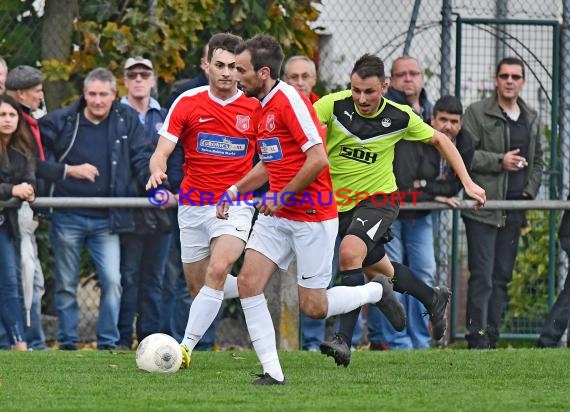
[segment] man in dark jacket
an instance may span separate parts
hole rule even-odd
[[[144,141],[144,130],[135,111],[115,100],[117,91],[115,78],[111,72],[100,67],[89,72],[84,82],[83,96],[71,105],[48,114],[40,120],[40,129],[47,158],[74,165],[88,163],[96,167],[96,176],[93,182],[70,178],[57,182],[52,188],[53,197],[120,197],[136,195],[132,182],[135,178],[144,185],[149,175],[148,166],[151,151]],[[78,308],[76,295],[79,278],[79,266],[82,249],[85,244],[98,270],[101,292],[99,322],[97,333],[97,348],[102,349],[114,349],[119,336],[117,325],[121,294],[121,287],[119,233],[134,230],[132,210],[126,209],[82,208],[63,208],[54,210],[51,231],[51,242],[54,250],[56,291],[55,298],[59,323],[58,338],[60,349],[75,350],[79,339],[77,330],[78,320]]]
[[[466,110],[463,121],[464,126],[473,136],[475,148],[471,171],[472,179],[483,187],[491,200],[527,200],[536,198],[541,181],[544,164],[541,145],[541,129],[538,115],[519,96],[525,81],[524,63],[517,58],[508,57],[501,60],[497,67],[495,81],[496,95],[471,104]],[[524,210],[483,210],[463,210],[462,215],[466,230],[470,276],[468,286],[466,323],[468,347],[474,349],[495,348],[499,337],[499,326],[508,301],[507,285],[511,280],[518,248],[520,232],[524,219]]]

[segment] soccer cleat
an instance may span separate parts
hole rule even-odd
[[[191,360],[191,359],[188,348],[184,345],[180,345],[182,357],[182,362],[180,367],[181,369],[185,369],[189,367]]]
[[[351,355],[351,350],[348,344],[343,340],[341,336],[336,335],[329,341],[325,341],[320,344],[320,349],[322,354],[333,357],[337,366],[343,365],[345,367],[349,366]]]
[[[257,379],[256,379],[251,383],[254,385],[283,385],[287,382],[284,378],[283,381],[279,381],[270,376],[268,372],[264,374],[257,374]]]
[[[406,326],[406,314],[403,306],[396,296],[389,278],[383,275],[377,275],[372,281],[382,284],[383,291],[381,300],[376,303],[376,305],[382,312],[396,331],[403,331]]]
[[[432,336],[435,341],[439,341],[444,336],[447,326],[447,306],[452,292],[446,287],[438,287],[440,286],[434,288],[434,295],[432,305],[429,312],[429,315],[432,327]]]

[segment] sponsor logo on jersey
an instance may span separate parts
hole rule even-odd
[[[199,119],[199,123],[209,122],[208,121],[214,120],[214,118],[213,117],[209,117],[205,118],[200,117]]]
[[[247,138],[239,137],[232,137],[199,132],[197,138],[197,151],[200,153],[204,153],[219,156],[237,158],[246,156],[249,141]]]
[[[339,156],[367,164],[375,163],[378,157],[378,154],[371,151],[367,148],[363,147],[354,147],[342,145],[340,147],[340,152]]]
[[[248,130],[250,125],[250,117],[246,115],[236,115],[236,129],[242,132],[244,132]]]
[[[283,158],[283,154],[279,139],[275,137],[264,139],[259,141],[260,155],[260,159],[265,162],[269,162],[281,160]]]
[[[275,128],[275,119],[273,114],[271,114],[267,116],[266,123],[266,130],[270,132],[272,132]]]

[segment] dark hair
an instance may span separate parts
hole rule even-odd
[[[438,99],[433,107],[433,116],[435,117],[438,112],[444,112],[452,114],[456,114],[461,116],[463,113],[463,107],[460,99],[455,96],[449,95],[445,95]]]
[[[524,80],[525,76],[525,67],[523,61],[518,58],[512,57],[506,57],[502,59],[501,59],[498,64],[496,70],[496,77],[497,77],[500,71],[502,65],[519,65],[522,69],[522,75]]]
[[[234,35],[230,33],[219,33],[212,36],[207,44],[208,50],[207,56],[207,60],[209,63],[212,59],[214,51],[219,49],[233,53],[234,53],[236,46],[244,40],[240,36]]]
[[[251,60],[254,70],[259,70],[263,67],[268,67],[270,70],[270,77],[273,79],[278,79],[284,57],[283,51],[278,41],[270,35],[266,34],[257,34],[257,35],[238,45],[235,50],[236,54],[240,54],[247,50],[251,55]]]
[[[0,94],[0,104],[5,103],[9,105],[17,111],[18,115],[18,122],[16,130],[12,134],[7,145],[12,147],[17,151],[29,158],[33,158],[33,137],[24,117],[24,115],[18,102],[11,96],[4,94]]]
[[[365,54],[356,61],[352,70],[351,75],[356,73],[360,78],[364,79],[376,76],[382,81],[386,78],[385,73],[384,64],[382,60],[377,56],[369,54]]]

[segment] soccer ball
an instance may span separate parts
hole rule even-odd
[[[160,333],[156,333],[148,336],[141,341],[136,352],[136,363],[138,368],[153,373],[174,373],[180,368],[182,361],[182,354],[180,345],[174,338],[166,334]]]

